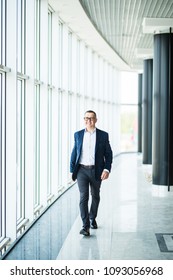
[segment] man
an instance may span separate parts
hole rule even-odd
[[[80,195],[80,210],[81,218],[83,223],[83,227],[79,233],[86,236],[90,236],[90,227],[97,230],[97,224],[96,220],[97,214],[100,198],[100,188],[102,180],[107,179],[111,170],[112,160],[112,152],[111,147],[109,143],[109,138],[108,133],[97,128],[95,125],[97,121],[97,117],[95,112],[91,110],[87,110],[84,115],[85,129],[79,131],[74,134],[74,139],[75,141],[71,156],[70,167],[70,171],[72,174],[72,178],[74,181],[77,179]],[[91,203],[90,212],[88,208],[89,194],[89,187],[90,185],[92,199]]]

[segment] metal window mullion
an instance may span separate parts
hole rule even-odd
[[[17,76],[18,80],[22,80],[20,81],[24,80],[28,80],[29,78],[29,76],[24,74],[20,72],[17,72]]]
[[[0,73],[2,74],[10,72],[12,70],[10,68],[5,66],[1,64],[0,65]]]
[[[17,225],[17,232],[21,231],[22,229],[26,227],[26,226],[29,221],[29,219],[26,219],[24,218],[20,220]]]

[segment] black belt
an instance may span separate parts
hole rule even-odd
[[[88,169],[92,169],[96,166],[94,165],[86,165],[80,164],[81,167]]]

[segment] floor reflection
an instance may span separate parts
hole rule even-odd
[[[80,246],[79,259],[84,260],[94,259],[99,260],[100,258],[99,248],[97,240],[97,236],[96,235],[92,235],[89,237],[83,237],[80,241]],[[88,239],[90,240],[85,240]]]

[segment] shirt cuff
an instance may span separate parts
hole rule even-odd
[[[104,169],[104,171],[108,172],[109,173],[111,172],[107,169]]]

